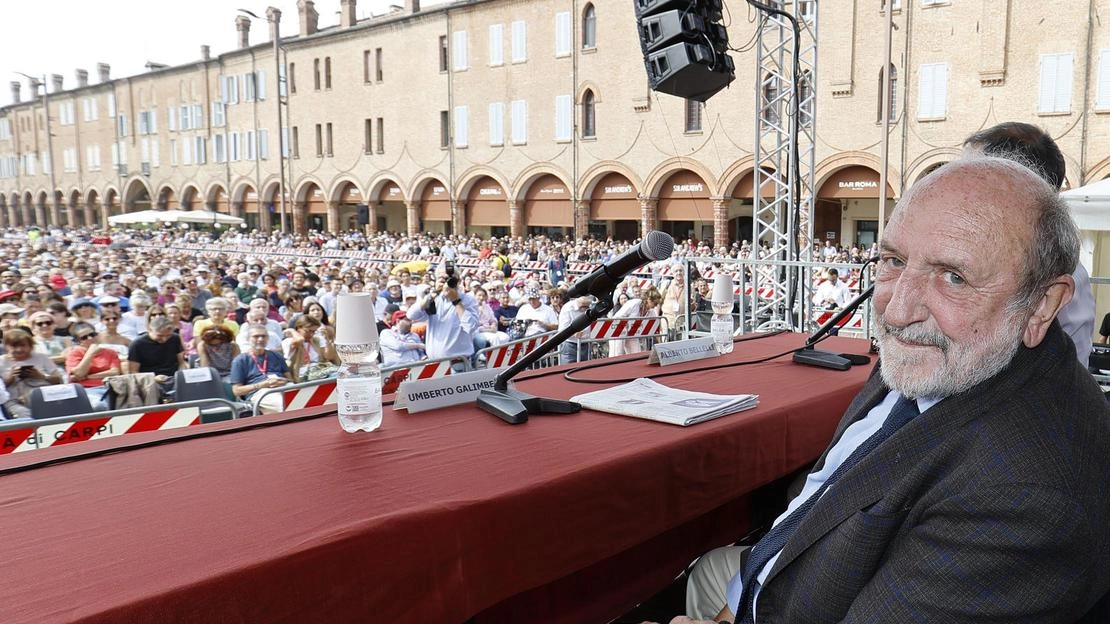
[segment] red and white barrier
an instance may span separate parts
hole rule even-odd
[[[841,328],[857,329],[863,330],[863,315],[857,312],[850,317],[843,319],[836,325]],[[824,325],[837,311],[823,311],[815,317],[815,322],[819,325]]]
[[[179,428],[200,424],[200,410],[196,407],[186,407],[88,419],[72,422],[37,426],[31,423],[25,428],[0,431],[0,455],[117,436],[126,434]]]
[[[285,410],[293,410],[320,406],[337,403],[336,381],[334,379],[324,380],[318,385],[293,389],[282,393],[282,403]]]
[[[497,368],[511,366],[547,341],[556,332],[551,332],[519,340],[482,350],[486,355],[486,364],[488,368]]]
[[[592,324],[589,330],[589,340],[595,340],[635,338],[655,336],[664,333],[664,321],[659,317],[649,317],[645,318],[625,318],[599,319]]]

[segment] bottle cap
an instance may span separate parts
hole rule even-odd
[[[376,343],[378,339],[377,323],[374,318],[374,310],[373,303],[368,293],[338,294],[336,309],[336,327],[335,344],[352,345],[359,344]]]
[[[730,275],[722,272],[715,275],[712,293],[712,304],[731,305],[735,302],[732,279]]]

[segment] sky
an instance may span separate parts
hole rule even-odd
[[[0,20],[5,26],[0,42],[0,106],[12,103],[9,82],[17,80],[23,82],[22,97],[25,102],[31,98],[27,80],[15,72],[37,76],[55,74],[64,76],[64,89],[76,88],[75,70],[79,68],[88,70],[91,84],[97,83],[96,65],[101,62],[111,64],[111,78],[117,78],[144,73],[147,61],[173,66],[199,60],[201,45],[210,45],[212,57],[236,49],[235,19],[241,7],[262,17],[251,26],[251,45],[268,42],[269,27],[265,20],[266,7],[274,6],[282,11],[281,28],[283,36],[295,36],[298,28],[296,0],[188,0],[181,2],[161,0],[5,0],[0,5]],[[315,0],[321,28],[338,24],[339,0]],[[356,10],[359,20],[386,12],[391,0],[359,0]]]

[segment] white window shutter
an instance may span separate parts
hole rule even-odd
[[[1096,109],[1106,109],[1110,108],[1110,49],[1100,50],[1098,66],[1098,70],[1096,104]]]
[[[572,136],[572,97],[569,95],[560,95],[555,97],[555,140],[560,141],[570,140]]]
[[[512,118],[511,139],[514,144],[523,144],[527,142],[527,102],[524,100],[517,100],[512,102],[512,109],[511,114]]]
[[[114,93],[107,93],[108,115],[110,118],[116,116],[116,104],[115,97]]]
[[[192,165],[192,142],[187,139],[181,140],[182,154],[181,161],[183,165]]]
[[[556,14],[555,18],[555,32],[556,36],[555,51],[555,57],[569,56],[571,52],[571,16],[570,12],[561,12]]]
[[[260,102],[266,99],[266,73],[263,69],[256,72],[256,97]]]
[[[1057,55],[1042,55],[1040,59],[1040,78],[1038,104],[1038,112],[1052,112],[1054,109],[1054,99],[1056,88],[1057,74]]]
[[[936,117],[947,117],[947,84],[948,68],[947,64],[936,64],[934,71],[934,104],[933,109]]]
[[[269,157],[268,130],[262,128],[259,132],[259,158],[266,161]]]
[[[193,123],[193,128],[200,129],[204,127],[204,107],[199,104],[193,106],[192,124]]]
[[[173,106],[167,106],[167,126],[170,131],[177,131],[177,108]]]
[[[511,59],[513,63],[526,62],[527,52],[526,34],[527,30],[525,21],[520,20],[512,22],[511,28]]]
[[[489,141],[491,146],[499,146],[504,145],[504,102],[494,102],[489,105]]]
[[[504,64],[504,51],[503,47],[504,33],[504,28],[503,24],[493,24],[489,26],[489,66],[499,66]]]
[[[453,33],[453,44],[452,48],[453,60],[453,69],[459,71],[467,69],[469,66],[467,45],[468,39],[466,31],[457,31]]]
[[[157,107],[152,108],[149,114],[149,129],[152,134],[158,132],[157,125]]]
[[[460,148],[468,146],[468,106],[464,106],[455,107],[455,115],[454,142],[455,146]]]
[[[1057,55],[1057,73],[1055,86],[1054,103],[1053,112],[1071,112],[1071,100],[1073,69],[1073,57],[1071,53]]]

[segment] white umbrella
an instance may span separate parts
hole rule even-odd
[[[1110,231],[1110,179],[1105,179],[1080,187],[1063,192],[1059,195],[1069,206],[1072,216],[1080,230],[1099,231]]]
[[[110,225],[121,225],[145,223],[155,223],[163,221],[162,216],[166,214],[166,211],[150,210],[142,210],[144,211],[133,212],[110,216],[108,219]]]
[[[170,222],[179,223],[212,224],[238,225],[245,222],[244,219],[225,214],[207,210],[196,210],[192,211],[169,211],[175,213],[174,217]]]

